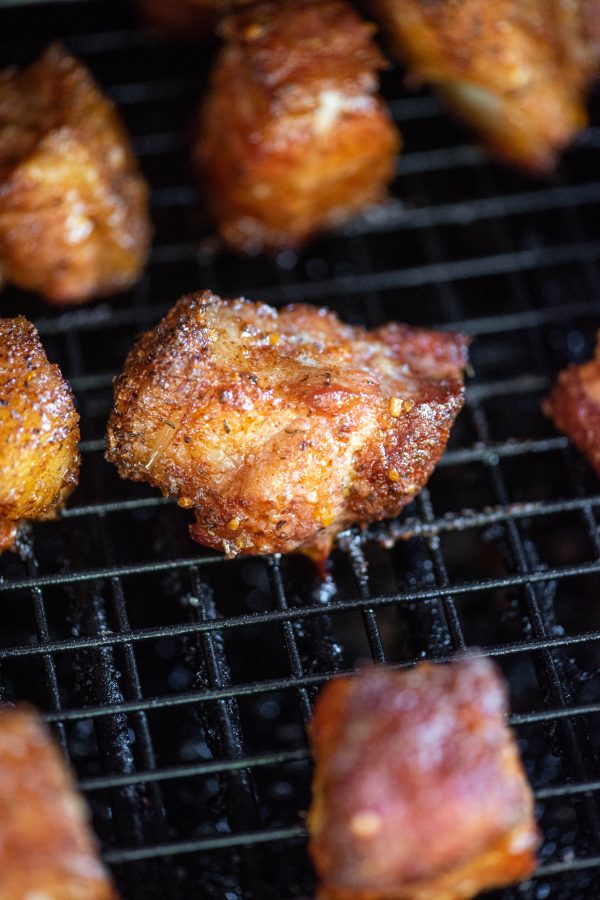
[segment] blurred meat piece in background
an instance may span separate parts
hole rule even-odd
[[[579,450],[584,454],[600,477],[600,332],[597,337],[595,356],[592,360],[582,365],[571,364],[559,374],[558,378],[549,395],[543,402],[543,411],[554,423],[557,429],[566,434]]]
[[[27,708],[4,708],[0,713],[0,900],[119,900],[99,860],[96,842],[91,831],[87,809],[77,793],[70,773],[48,731],[37,714]]]
[[[600,3],[596,0],[475,0],[423,2],[419,0],[370,0],[370,7],[399,58],[405,62],[412,81],[431,83],[454,110],[478,132],[487,150],[501,159],[536,174],[542,174],[554,170],[560,153],[587,123],[586,98],[588,87],[600,69]]]
[[[377,90],[377,70],[386,65],[372,39],[373,29],[343,0],[286,0],[261,3],[226,16],[218,30],[226,42],[217,59],[209,89],[199,111],[194,162],[222,240],[237,250],[251,252],[297,246],[319,230],[334,227],[362,209],[384,199],[389,182],[393,179],[400,137]]]
[[[57,45],[52,45],[35,64],[22,71],[12,68],[0,73],[0,282],[4,279],[26,290],[38,292],[56,304],[81,303],[96,296],[118,292],[132,286],[141,276],[148,253],[151,234],[146,183],[140,174],[128,137],[113,104],[105,98],[84,66]]]

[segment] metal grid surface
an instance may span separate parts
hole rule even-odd
[[[598,898],[600,892],[600,485],[589,467],[540,414],[539,403],[559,367],[589,357],[600,318],[600,128],[589,128],[565,159],[559,178],[537,184],[489,162],[430,94],[404,94],[399,71],[385,73],[382,85],[406,140],[389,206],[322,239],[298,257],[286,252],[276,260],[239,260],[196,238],[209,233],[187,169],[186,127],[206,80],[208,50],[160,44],[138,30],[121,2],[92,2],[0,11],[0,63],[29,62],[50,39],[59,38],[83,58],[120,108],[151,186],[156,239],[150,265],[139,287],[126,296],[59,313],[14,290],[2,295],[2,315],[25,313],[37,323],[47,351],[73,385],[82,419],[83,461],[80,485],[60,522],[34,526],[27,559],[7,554],[0,560],[0,700],[29,700],[44,710],[79,776],[109,863],[126,898],[283,898],[312,896],[314,881],[306,856],[304,817],[309,801],[310,768],[305,729],[318,686],[333,673],[349,671],[365,658],[398,666],[472,647],[498,660],[511,686],[512,718],[536,795],[545,838],[538,874],[529,884],[494,895],[503,898]],[[111,401],[111,383],[134,339],[186,291],[208,287],[228,297],[241,293],[276,304],[292,301],[324,302],[348,320],[372,326],[392,318],[422,325],[463,330],[474,337],[468,399],[442,463],[417,501],[398,520],[346,538],[331,559],[331,581],[320,585],[309,562],[297,557],[229,560],[193,544],[186,533],[190,516],[146,487],[123,482],[103,459],[103,435]]]

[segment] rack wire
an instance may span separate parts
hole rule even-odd
[[[565,158],[561,174],[551,182],[533,182],[491,163],[430,94],[406,94],[398,70],[385,73],[382,87],[406,139],[390,203],[296,254],[283,253],[275,260],[234,258],[215,246],[187,167],[186,128],[207,79],[207,51],[163,43],[141,30],[122,3],[85,2],[0,10],[0,63],[27,63],[53,38],[81,56],[119,105],[150,183],[157,240],[142,282],[128,295],[57,313],[13,289],[2,294],[3,316],[23,312],[36,322],[50,358],[58,362],[74,387],[82,420],[82,480],[60,522],[33,526],[26,559],[7,554],[0,560],[0,701],[28,700],[45,711],[90,803],[105,856],[126,898],[295,898],[311,896],[315,880],[306,855],[305,823],[311,772],[305,730],[319,686],[333,674],[349,673],[365,658],[402,667],[425,657],[439,660],[465,648],[497,659],[510,683],[513,722],[534,788],[544,839],[538,872],[526,885],[494,895],[503,898],[597,898],[600,890],[600,486],[587,464],[541,415],[539,403],[559,368],[590,356],[600,315],[600,127],[591,126]],[[272,302],[323,302],[351,321],[374,326],[390,319],[464,331],[474,337],[467,402],[441,464],[420,497],[398,520],[344,536],[332,557],[330,580],[321,584],[308,561],[296,556],[227,560],[189,540],[186,514],[144,486],[122,482],[103,458],[103,434],[111,402],[111,384],[137,334],[156,322],[181,293],[200,288]],[[598,95],[592,96],[593,121],[598,121]]]

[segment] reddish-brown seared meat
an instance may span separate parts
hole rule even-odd
[[[44,725],[35,713],[25,708],[3,709],[0,717],[0,900],[117,900],[117,895],[97,857],[96,843],[89,826],[88,813],[74,786],[72,778]]]
[[[522,767],[514,737],[506,723],[507,701],[505,685],[495,667],[487,660],[466,659],[446,665],[420,664],[410,671],[396,672],[371,666],[352,678],[335,679],[324,688],[316,706],[310,733],[316,765],[313,786],[313,801],[308,820],[311,854],[322,883],[319,900],[467,900],[482,891],[524,879],[533,872],[539,837],[534,818],[533,798]]]
[[[554,423],[557,429],[565,433],[587,458],[600,477],[600,333],[599,331],[594,359],[582,365],[570,365],[560,373],[557,381],[542,406],[544,412]]]
[[[385,64],[371,38],[373,31],[344,0],[282,0],[261,3],[226,17],[219,30],[226,42],[214,68],[211,85],[200,110],[194,160],[221,237],[232,247],[246,252],[297,246],[317,231],[339,224],[369,204],[381,201],[393,176],[400,138],[377,91],[377,70]]]
[[[288,306],[279,312],[263,304],[243,300],[223,301],[208,291],[182,298],[156,328],[142,337],[127,359],[124,372],[115,382],[115,407],[109,423],[107,458],[117,466],[122,477],[146,481],[197,512],[191,535],[201,543],[233,554],[301,551],[322,559],[328,555],[337,532],[356,522],[364,523],[396,515],[423,487],[445,447],[451,426],[462,405],[467,339],[461,336],[419,330],[393,323],[370,332],[342,324],[332,312],[307,306]]]
[[[12,68],[0,73],[0,282],[5,279],[25,289],[39,292],[49,301],[62,304],[83,302],[95,296],[122,291],[139,279],[148,253],[150,234],[146,183],[140,175],[127,136],[112,103],[104,97],[83,65],[54,44],[30,67],[22,72]]]
[[[405,60],[412,76],[435,85],[452,108],[477,130],[489,151],[505,160],[538,174],[550,171],[555,167],[559,153],[587,123],[585,100],[590,81],[598,74],[600,62],[600,8],[596,0],[462,0],[459,4],[453,0],[369,0],[375,17],[380,19],[398,55]]]
[[[49,363],[34,326],[22,317],[0,320],[0,553],[14,545],[20,520],[53,518],[77,483],[79,467],[78,443],[79,439],[78,415],[74,406],[73,396],[58,367]]]

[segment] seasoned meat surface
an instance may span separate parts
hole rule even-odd
[[[405,61],[412,76],[435,85],[452,108],[477,130],[489,151],[507,161],[537,174],[554,169],[559,153],[587,123],[585,100],[590,81],[598,73],[600,61],[600,6],[596,0],[464,0],[459,3],[452,0],[370,0],[370,8],[383,25],[397,54]]]
[[[543,404],[543,411],[554,423],[559,430],[565,433],[576,446],[583,453],[600,477],[600,331],[597,340],[595,358],[582,365],[570,365],[560,373],[557,381]]]
[[[219,28],[225,42],[216,63],[209,90],[200,110],[194,160],[221,237],[236,250],[252,252],[296,246],[319,230],[339,224],[367,205],[382,200],[393,176],[400,139],[377,90],[377,70],[384,62],[371,38],[373,30],[344,0],[279,0],[260,3],[226,17]]]
[[[79,467],[78,441],[79,437],[78,417],[71,392],[58,367],[49,363],[34,326],[22,317],[0,320],[0,552],[11,547],[16,539],[19,520],[53,518],[77,483]]]
[[[312,807],[309,814],[310,852],[321,880],[320,900],[464,900],[488,889],[526,878],[533,871],[538,834],[534,819],[533,797],[524,773],[513,734],[506,725],[507,691],[495,667],[487,660],[467,659],[445,665],[420,664],[408,671],[392,671],[371,666],[353,677],[332,680],[324,689],[316,706],[310,734],[315,760]]]
[[[75,788],[70,774],[48,731],[35,713],[26,708],[5,709],[0,714],[0,900],[118,900],[107,875],[98,860],[96,843],[90,830],[87,811]]]
[[[0,73],[0,275],[20,287],[41,293],[49,301],[62,304],[82,302],[95,296],[121,291],[139,279],[148,253],[150,233],[146,184],[138,171],[129,140],[112,103],[105,98],[83,65],[54,44],[31,66],[23,71],[12,68]]]
[[[452,424],[462,405],[467,340],[459,335],[431,332],[393,323],[369,332],[343,324],[332,312],[307,306],[289,306],[280,311],[241,299],[225,301],[206,291],[182,298],[155,329],[145,334],[127,358],[124,372],[115,382],[115,406],[108,427],[108,459],[116,464],[122,477],[149,482],[197,513],[192,535],[199,542],[230,554],[302,551],[321,559],[328,555],[336,533],[354,522],[365,523],[397,514],[423,487],[444,449]]]

